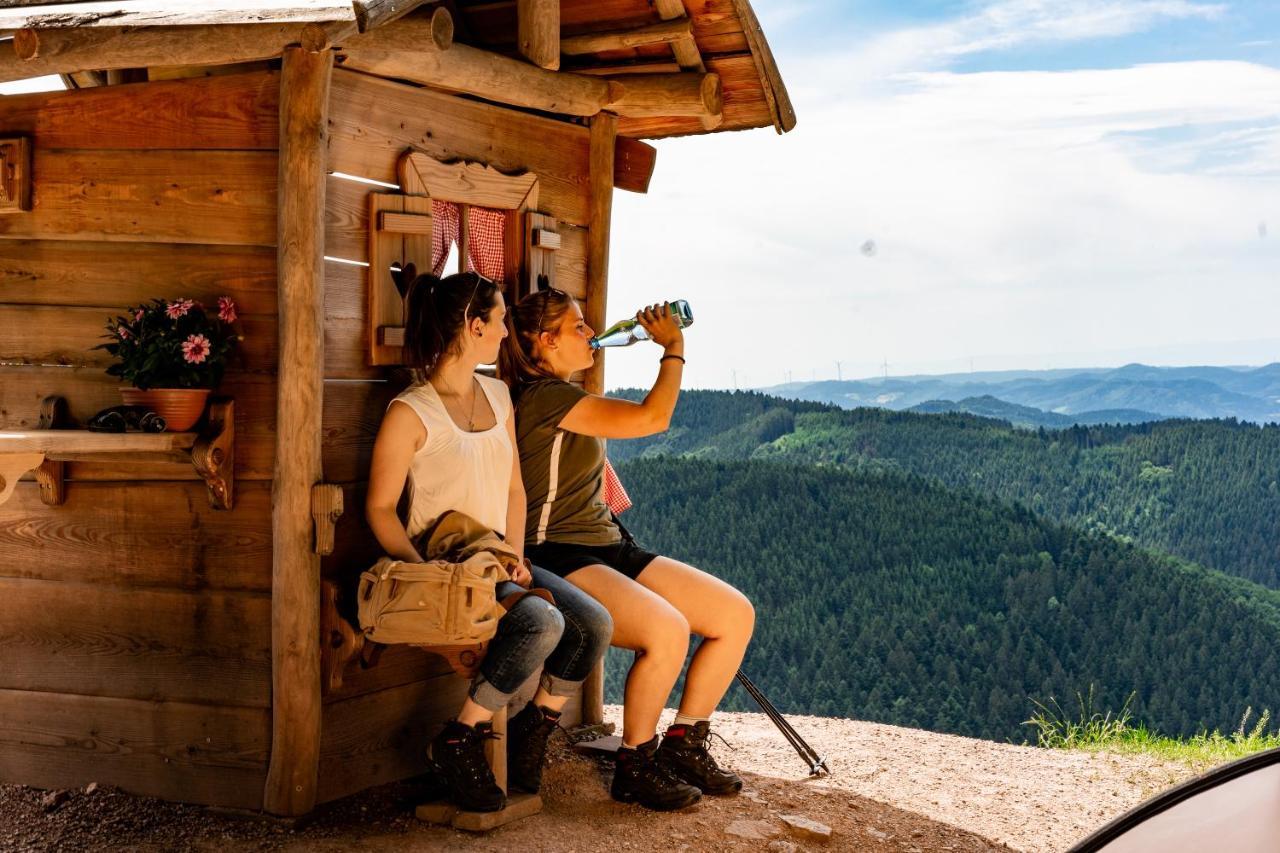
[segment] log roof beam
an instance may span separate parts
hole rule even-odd
[[[355,4],[350,0],[204,0],[199,3],[176,3],[171,0],[99,0],[95,2],[84,2],[0,8],[0,29],[17,29],[30,27],[57,28],[235,24],[246,23],[292,23],[322,21],[355,21],[356,15]]]
[[[95,27],[72,29],[24,29],[17,32],[12,44],[0,43],[0,82],[53,74],[69,75],[87,71],[156,67],[224,65],[279,57],[287,46],[298,45],[316,53],[340,38],[351,45],[376,36],[386,43],[420,51],[447,50],[452,44],[452,18],[444,9],[437,9],[431,16],[401,21],[396,27],[344,38],[335,28],[347,29],[344,23],[229,24],[202,26],[132,27]]]
[[[561,53],[567,55],[583,55],[660,44],[669,44],[693,37],[690,18],[683,17],[636,28],[563,37],[560,44]]]
[[[692,33],[688,37],[672,42],[672,51],[678,64],[686,71],[694,71],[705,72],[706,68]],[[661,18],[665,21],[688,17],[683,0],[654,0],[654,4]]]
[[[536,66],[551,70],[558,70],[560,66],[561,45],[560,24],[560,0],[517,0],[517,44],[520,54]]]
[[[385,47],[376,33],[338,57],[342,67],[390,78],[401,79],[448,91],[471,94],[497,103],[587,118],[605,110],[624,117],[675,116],[695,116],[715,124],[722,112],[722,89],[718,75],[682,72],[668,75],[630,75],[615,79],[546,70],[522,61],[457,43],[447,52],[426,52]]]

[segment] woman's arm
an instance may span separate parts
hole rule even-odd
[[[426,429],[419,418],[406,403],[390,406],[381,424],[374,446],[365,509],[368,524],[385,553],[393,558],[410,562],[423,562],[422,557],[417,552],[396,512],[413,456],[426,440]]]
[[[684,341],[682,331],[671,314],[669,304],[646,309],[636,317],[649,333],[652,340],[663,347],[664,357],[660,362],[659,374],[651,390],[641,403],[593,395],[582,398],[561,420],[558,428],[579,434],[618,439],[643,437],[665,431],[668,427],[678,399],[683,368]]]
[[[513,451],[512,469],[509,484],[505,541],[513,548],[521,558],[522,563],[512,574],[512,580],[523,586],[528,586],[532,578],[523,563],[527,509],[527,498],[523,484],[515,430],[515,414],[513,410],[508,419],[508,433]]]

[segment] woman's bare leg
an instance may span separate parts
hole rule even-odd
[[[489,710],[478,704],[470,698],[465,700],[462,710],[459,713],[457,717],[458,722],[473,728],[477,723],[490,721],[494,717],[494,712]]]
[[[569,581],[592,596],[610,612],[614,626],[612,645],[636,652],[636,659],[627,676],[624,699],[623,743],[632,748],[654,737],[662,710],[678,677],[688,650],[690,627],[688,620],[661,596],[604,565],[593,565],[575,571],[568,576]]]
[[[727,583],[684,563],[665,557],[657,557],[636,578],[639,584],[661,597],[684,616],[693,632],[703,638],[689,666],[679,707],[679,712],[694,717],[710,717],[732,682],[743,658],[754,628],[754,607],[743,594]]]

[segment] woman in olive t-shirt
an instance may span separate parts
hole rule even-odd
[[[697,799],[698,793],[731,794],[741,789],[741,778],[717,766],[706,750],[709,719],[736,674],[754,627],[754,608],[745,596],[727,583],[682,562],[643,550],[617,523],[603,500],[604,439],[642,437],[667,430],[676,403],[684,360],[682,332],[665,304],[638,312],[637,319],[663,349],[658,376],[645,400],[636,402],[593,395],[567,380],[593,363],[592,335],[574,298],[552,288],[525,297],[509,315],[512,334],[502,343],[500,372],[511,387],[517,414],[517,441],[527,498],[526,553],[539,565],[567,579],[605,605],[614,619],[613,645],[638,652],[626,681],[623,738],[612,790],[614,798],[658,808],[679,808]],[[691,631],[703,638],[688,668],[678,716],[659,745],[654,729],[686,658]]]

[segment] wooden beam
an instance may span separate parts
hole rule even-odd
[[[780,134],[790,131],[796,124],[796,115],[780,73],[762,29],[748,0],[730,0],[741,22],[760,80],[760,84],[770,111],[775,130]]]
[[[585,318],[590,326],[598,331],[605,328],[606,319],[610,230],[617,130],[617,116],[603,111],[592,119],[590,129],[589,160],[589,218]],[[584,388],[593,393],[604,393],[604,350],[598,350],[594,363],[584,376]]]
[[[20,62],[0,65],[0,82],[51,74],[67,74],[90,70],[183,66],[220,65],[277,57],[290,44],[311,45],[315,35],[301,24],[244,24],[194,27],[95,27],[80,29],[23,29],[15,36],[14,47]]]
[[[67,4],[0,8],[0,29],[18,29],[28,27],[58,28],[233,24],[269,21],[276,23],[319,21],[355,21],[352,0],[204,0],[198,3],[178,3],[171,0],[99,0]]]
[[[353,36],[369,32],[404,17],[426,3],[428,0],[353,0],[355,20],[327,27],[333,44],[343,44]],[[437,8],[435,12],[443,13],[448,21],[448,37],[451,42],[453,33],[451,14],[443,8]]]
[[[583,55],[660,44],[667,44],[692,37],[691,21],[684,17],[636,28],[564,37],[560,43],[560,53],[567,55]]]
[[[560,32],[560,0],[517,0],[518,30],[518,47],[520,54],[534,64],[544,69],[558,70],[560,66],[561,43]]]
[[[647,193],[649,185],[656,163],[656,148],[650,144],[628,137],[618,136],[615,152],[615,173],[614,184],[615,188],[638,193]]]
[[[713,118],[722,112],[719,76],[688,73],[665,75],[632,75],[613,81],[583,75],[545,70],[515,59],[465,45],[454,45],[446,53],[403,49],[389,37],[383,40],[381,33],[392,33],[398,26],[373,34],[338,58],[343,67],[387,77],[403,79],[444,90],[475,95],[488,100],[541,111],[587,117],[604,110],[627,117],[686,116]]]
[[[672,51],[681,68],[687,71],[697,71],[702,72],[706,70],[701,54],[691,33],[688,37],[672,43]],[[653,0],[656,9],[663,20],[672,20],[688,16],[683,0]]]
[[[399,28],[392,27],[370,34],[368,42],[354,43],[340,60],[342,67],[390,78],[397,78],[449,91],[471,94],[496,102],[567,115],[590,116],[600,111],[610,101],[609,83],[603,80],[543,69],[522,61],[465,45],[455,44],[447,53],[391,48],[375,41],[383,33],[389,33]]]
[[[315,52],[337,43],[365,44],[419,51],[449,49],[453,39],[453,19],[445,9],[436,9],[428,16],[402,21],[395,27],[366,36],[356,34],[354,21],[349,29],[337,24],[241,24],[158,27],[91,27],[79,29],[19,29],[11,46],[0,44],[0,83],[49,74],[70,74],[90,70],[184,66],[223,65],[278,57],[286,46],[296,43]],[[6,48],[24,62],[3,62]]]
[[[402,17],[424,4],[428,0],[352,0],[358,32],[364,33]]]
[[[336,37],[333,43],[343,47],[358,48],[362,50],[394,50],[412,52],[446,51],[453,45],[455,29],[453,16],[444,8],[437,7],[425,15],[415,15],[396,21],[395,25],[368,32],[352,35],[346,38]]]
[[[319,650],[320,558],[314,553],[311,490],[323,476],[321,439],[325,316],[324,307],[324,221],[328,134],[328,106],[333,53],[291,48],[285,50],[280,83],[278,213],[278,305],[279,339],[276,458],[273,484],[272,677],[272,748],[264,799],[265,811],[283,815],[304,815],[316,802],[321,716],[321,694]]]
[[[716,74],[701,74],[694,72],[673,74],[632,75],[612,81],[612,98],[607,108],[616,114],[631,117],[676,116],[720,116],[723,111],[723,97],[720,77]]]

